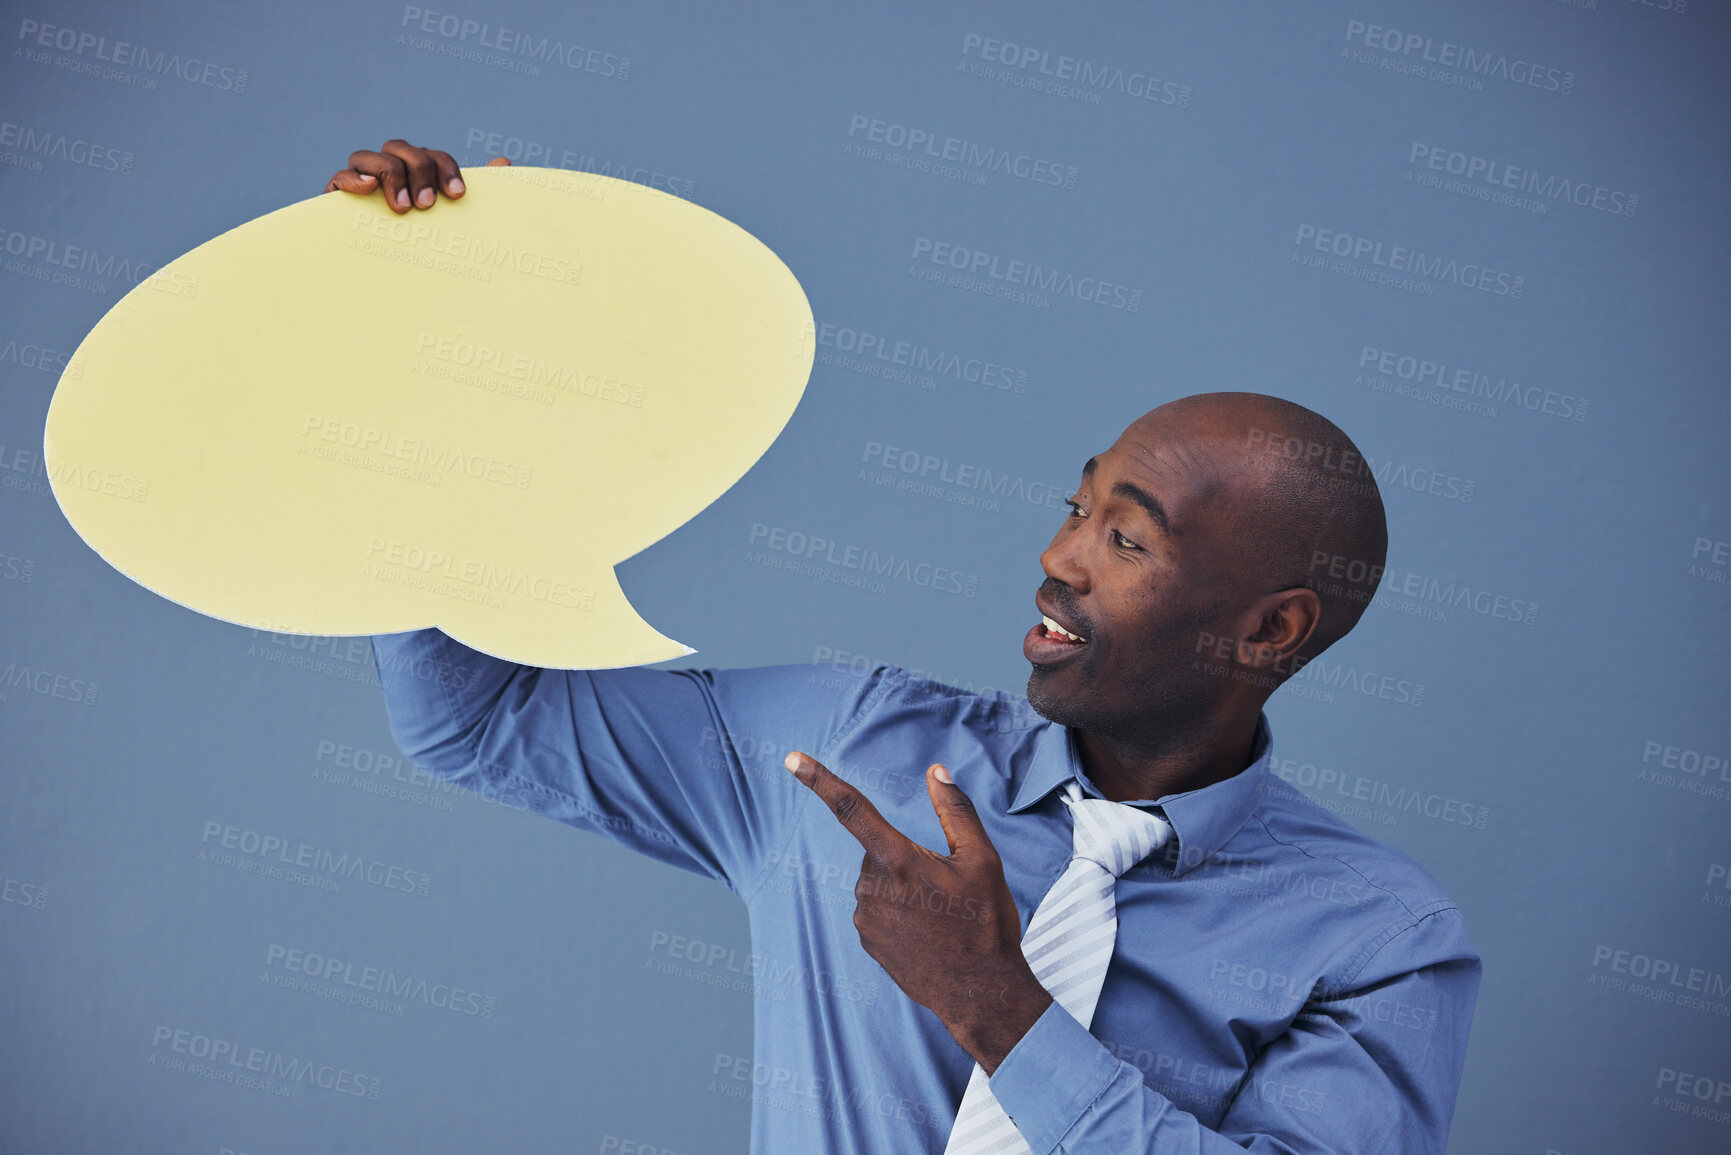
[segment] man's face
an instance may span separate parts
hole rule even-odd
[[[1199,724],[1224,690],[1222,680],[1199,671],[1198,638],[1223,626],[1223,618],[1241,605],[1242,571],[1233,558],[1246,478],[1241,453],[1232,453],[1234,431],[1195,414],[1163,408],[1137,421],[1085,469],[1069,515],[1040,559],[1047,577],[1035,596],[1040,613],[1081,642],[1039,623],[1024,638],[1024,654],[1033,665],[1028,686],[1029,703],[1048,719],[1127,742],[1187,731]]]

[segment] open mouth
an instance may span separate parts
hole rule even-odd
[[[1044,631],[1044,635],[1047,639],[1064,643],[1079,645],[1086,644],[1087,639],[1065,629],[1050,616],[1043,616],[1040,628]]]
[[[1037,606],[1042,612],[1041,621],[1029,629],[1023,644],[1024,656],[1037,667],[1048,667],[1058,665],[1076,657],[1089,643],[1087,638],[1064,625],[1044,610],[1045,606]]]

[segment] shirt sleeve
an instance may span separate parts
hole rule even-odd
[[[748,900],[788,837],[806,791],[781,764],[788,750],[801,749],[819,758],[876,689],[878,677],[818,677],[804,665],[721,671],[626,669],[575,671],[524,666],[482,654],[433,629],[373,637],[373,649],[395,740],[406,755],[430,773],[508,805],[538,813],[596,833],[670,864],[718,879]]]
[[[1140,1069],[1118,1058],[1057,1004],[1053,1003],[992,1074],[989,1087],[1036,1155],[1099,1155],[1210,1155],[1247,1151],[1289,1155],[1440,1155],[1446,1147],[1480,976],[1480,960],[1467,941],[1458,909],[1445,905],[1394,931],[1360,968],[1350,990],[1315,995],[1282,1036],[1257,1055],[1215,1131],[1144,1083]]]

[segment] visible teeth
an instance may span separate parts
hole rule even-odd
[[[1042,616],[1042,621],[1049,634],[1055,635],[1068,640],[1079,642],[1086,642],[1085,638],[1072,634],[1049,617]]]

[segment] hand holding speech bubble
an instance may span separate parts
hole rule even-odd
[[[811,310],[798,281],[774,253],[746,231],[701,207],[635,183],[566,170],[504,167],[466,171],[466,197],[399,218],[374,197],[328,192],[239,226],[170,263],[123,297],[80,344],[49,405],[44,456],[56,499],[75,530],[107,562],[148,589],[213,618],[290,633],[370,635],[435,625],[482,652],[543,667],[594,668],[642,664],[694,652],[654,630],[629,606],[611,567],[677,528],[718,497],[760,458],[794,413],[816,352]]]

